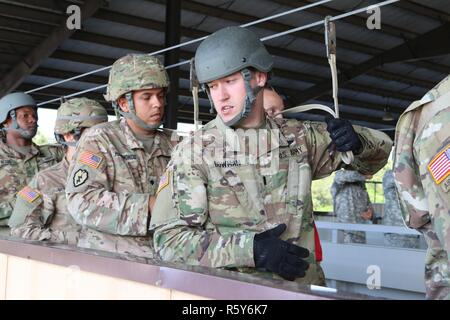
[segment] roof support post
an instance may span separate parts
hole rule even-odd
[[[171,0],[166,2],[166,13],[165,46],[167,48],[179,44],[181,31],[181,0]],[[179,81],[180,75],[179,66],[168,70],[170,85],[165,112],[164,127],[173,129],[177,129],[178,101]],[[179,62],[180,54],[179,48],[165,52],[165,65],[168,66]]]

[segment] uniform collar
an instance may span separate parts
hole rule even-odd
[[[4,156],[5,158],[20,159],[27,160],[34,157],[40,153],[39,147],[35,144],[32,142],[29,155],[26,156],[22,154],[10,146],[4,141],[0,138],[0,156]]]
[[[169,140],[166,136],[163,131],[157,129],[154,138],[154,142],[150,154],[156,156],[160,155],[171,156],[172,145]],[[142,142],[138,139],[136,137],[127,122],[125,118],[120,119],[120,126],[124,134],[127,145],[132,149],[140,149],[144,150],[144,146]]]

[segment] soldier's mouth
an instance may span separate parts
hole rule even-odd
[[[222,106],[221,108],[221,112],[224,116],[225,115],[231,114],[234,108],[234,106],[228,105],[224,106]]]
[[[159,113],[157,114],[155,114],[151,116],[150,117],[151,120],[159,120],[161,118],[161,114]]]

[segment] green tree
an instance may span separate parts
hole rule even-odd
[[[333,174],[325,178],[318,180],[314,180],[312,183],[312,193],[313,207],[314,211],[331,212],[333,211],[333,203],[330,191],[330,189],[334,179],[334,172]]]
[[[335,173],[325,178],[318,180],[312,181],[312,195],[313,207],[314,211],[325,212],[333,212],[333,202],[332,197],[330,191],[331,186],[333,182]],[[384,203],[384,194],[382,184],[382,179],[385,173],[393,168],[392,154],[386,165],[374,175],[371,179],[366,181],[366,188],[368,192],[370,199],[372,203]]]
[[[43,132],[38,129],[38,131],[36,135],[33,139],[33,142],[38,145],[41,145],[48,144],[49,139]]]

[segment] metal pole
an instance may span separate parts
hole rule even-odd
[[[180,43],[181,25],[181,0],[169,0],[166,4],[166,19],[165,42],[165,47],[170,47]],[[180,75],[179,68],[172,68],[167,70],[170,81],[170,89],[168,95],[165,110],[165,114],[164,127],[166,128],[177,129],[177,123],[178,99],[179,81]],[[171,65],[179,62],[180,54],[178,49],[165,52],[165,66]]]

